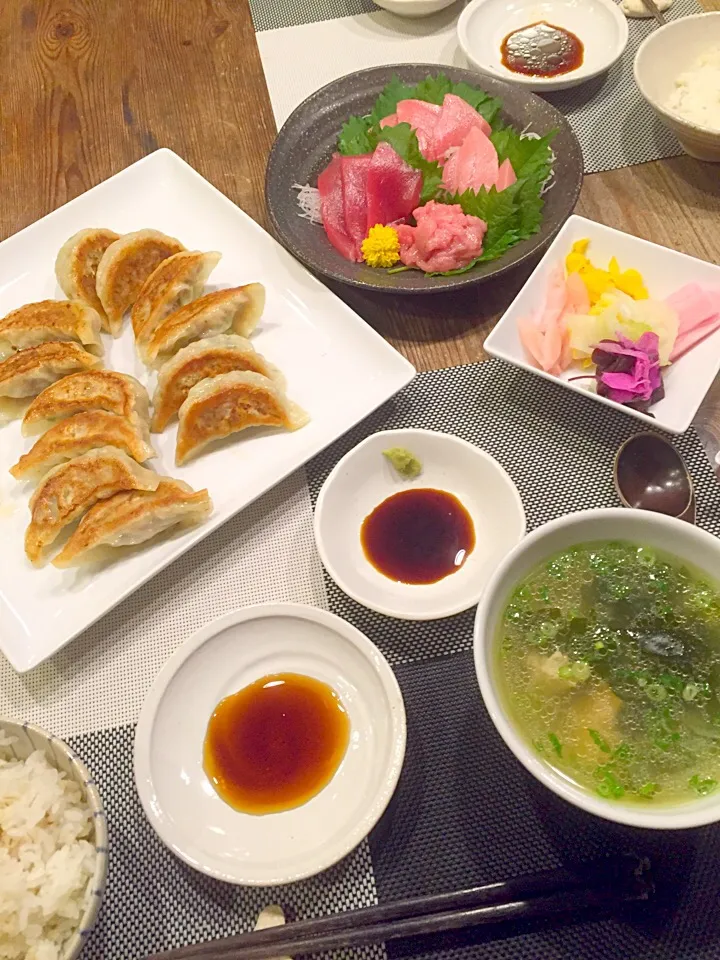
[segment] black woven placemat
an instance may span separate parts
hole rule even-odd
[[[391,806],[369,840],[379,901],[476,884],[615,851],[633,850],[651,856],[658,876],[658,904],[620,918],[558,926],[514,927],[424,941],[410,941],[388,945],[388,956],[435,956],[497,960],[683,960],[720,957],[720,828],[675,832],[642,831],[616,826],[585,814],[555,797],[528,775],[503,744],[483,708],[472,664],[472,612],[434,623],[408,623],[384,618],[357,605],[328,580],[330,608],[366,632],[393,662],[404,695],[408,717],[408,749],[401,781]],[[422,374],[393,401],[310,464],[308,475],[313,499],[336,460],[364,437],[378,430],[414,426],[454,433],[485,448],[508,470],[522,494],[530,529],[565,512],[617,504],[612,481],[612,461],[620,442],[645,427],[624,415],[497,361]],[[696,482],[699,525],[720,536],[720,488],[697,436],[691,431],[676,442]]]
[[[618,849],[651,853],[660,878],[660,903],[644,916],[557,927],[505,927],[465,937],[394,943],[386,949],[391,960],[404,956],[501,960],[697,960],[720,956],[720,870],[720,827],[665,836],[617,828],[583,814],[556,798],[527,775],[501,742],[483,708],[472,665],[472,612],[430,624],[391,620],[363,609],[327,581],[330,609],[365,631],[391,660],[403,691],[408,717],[408,748],[401,780],[388,811],[369,839],[333,868],[307,881],[280,888],[241,888],[215,881],[187,867],[161,843],[143,813],[133,784],[131,723],[68,738],[98,780],[107,809],[110,837],[108,894],[98,924],[83,953],[83,960],[140,960],[150,953],[250,930],[261,908],[279,902],[294,918],[317,916],[408,895],[472,885]],[[626,416],[495,360],[481,364],[418,375],[406,390],[307,467],[312,499],[338,458],[367,435],[387,427],[414,426],[452,432],[483,447],[503,464],[521,490],[530,528],[566,512],[616,503],[610,474],[614,452],[621,441],[642,426]],[[692,432],[677,441],[696,481],[700,524],[720,536],[720,490],[697,436]],[[386,950],[380,945],[356,953],[352,960],[385,960]]]

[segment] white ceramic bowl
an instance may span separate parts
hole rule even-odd
[[[316,543],[324,566],[340,588],[357,602],[380,613],[400,619],[431,620],[453,615],[476,605],[500,559],[523,537],[526,526],[521,497],[509,476],[494,458],[474,445],[452,435],[425,430],[411,429],[380,432],[366,439],[341,459],[325,480],[317,500],[314,523]],[[433,584],[415,585],[397,582],[378,572],[365,557],[360,538],[361,524],[377,505],[393,494],[412,487],[441,489],[455,495],[470,513],[475,529],[476,545],[458,571]],[[392,446],[409,449],[423,464],[422,476],[410,481],[402,479],[381,453]]]
[[[146,816],[164,843],[191,867],[225,882],[249,885],[270,885],[293,882],[325,870],[355,848],[375,825],[393,794],[404,759],[406,727],[403,699],[393,672],[379,650],[356,628],[326,611],[297,604],[273,604],[242,608],[204,626],[173,654],[160,671],[142,707],[135,735],[134,764],[136,785]],[[262,677],[283,672],[306,674],[330,685],[339,694],[351,724],[350,744],[338,769],[327,786],[299,808],[261,816],[240,813],[221,800],[203,770],[203,745],[208,722],[218,702]]]
[[[452,5],[457,0],[374,0],[376,5],[386,10],[399,16],[415,19],[428,16],[440,11]]]
[[[618,259],[621,269],[634,268],[640,271],[653,298],[663,299],[682,286],[693,282],[720,288],[720,266],[688,256],[573,214],[567,221],[533,273],[484,343],[485,351],[533,374],[556,382],[573,391],[651,425],[679,435],[689,428],[706,394],[720,370],[720,329],[663,371],[665,397],[651,407],[652,416],[598,395],[587,388],[587,380],[573,381],[569,379],[589,372],[576,363],[558,377],[540,370],[531,364],[520,341],[517,324],[519,318],[530,314],[544,302],[548,272],[559,262],[563,262],[573,243],[584,238],[590,238],[588,255],[593,264],[606,269],[612,256]]]
[[[76,960],[95,924],[105,891],[108,863],[108,838],[106,817],[98,790],[89,772],[77,755],[65,742],[31,723],[21,723],[0,717],[0,730],[16,740],[10,748],[0,748],[0,755],[26,760],[36,749],[43,752],[49,764],[65,773],[67,777],[80,785],[84,799],[92,811],[95,828],[94,842],[97,854],[95,872],[86,896],[86,904],[77,932],[66,944],[59,960]]]
[[[460,15],[457,30],[459,44],[470,65],[481,73],[540,92],[570,88],[586,81],[608,70],[622,55],[628,40],[627,20],[613,0],[472,0]],[[581,40],[584,46],[584,61],[576,70],[556,77],[525,76],[509,70],[502,64],[501,51],[502,42],[510,33],[540,21],[544,21],[572,32]]]
[[[695,158],[707,161],[720,162],[720,130],[710,130],[689,122],[668,109],[667,102],[673,92],[677,76],[693,67],[699,56],[713,48],[720,49],[720,11],[679,18],[653,32],[641,45],[636,55],[634,67],[635,79],[642,95],[653,108],[666,126],[676,134],[686,152]]]
[[[648,511],[615,508],[584,511],[564,516],[540,527],[527,536],[500,565],[478,608],[475,624],[474,643],[475,666],[482,696],[491,719],[508,747],[531,774],[560,797],[591,813],[616,822],[644,828],[671,829],[694,827],[720,820],[720,793],[675,806],[652,808],[606,800],[578,786],[544,762],[531,745],[516,729],[496,688],[496,649],[498,628],[505,608],[514,588],[539,563],[556,553],[577,544],[601,540],[624,540],[662,550],[690,563],[720,583],[720,540],[689,523]]]

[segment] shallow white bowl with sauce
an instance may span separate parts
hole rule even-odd
[[[432,15],[452,5],[458,0],[374,0],[376,5],[398,16],[415,19]]]
[[[534,530],[499,565],[477,610],[474,634],[474,660],[481,693],[488,713],[502,739],[522,765],[541,783],[560,797],[587,812],[618,823],[650,829],[675,829],[701,826],[720,820],[720,793],[670,806],[647,806],[606,799],[580,786],[542,759],[530,742],[517,728],[499,691],[497,653],[499,624],[513,590],[534,567],[553,555],[575,545],[597,541],[622,540],[659,550],[685,561],[720,583],[720,539],[687,522],[649,511],[620,508],[581,511],[561,517]]]
[[[622,54],[628,42],[627,20],[613,0],[472,0],[460,15],[457,30],[459,44],[471,66],[481,73],[540,92],[570,88],[598,76],[612,67]],[[550,77],[524,75],[508,69],[502,62],[501,48],[504,40],[511,33],[542,21],[572,33],[584,44],[584,58],[580,66],[566,73]]]
[[[714,49],[720,49],[720,11],[681,18],[653,32],[643,43],[636,54],[634,67],[635,79],[641,93],[663,122],[678,138],[685,151],[697,159],[720,163],[720,129],[714,130],[699,125],[684,118],[670,109],[668,103],[674,91],[676,78],[696,66],[698,58]]]
[[[406,738],[406,721],[402,694],[390,665],[370,640],[352,625],[324,610],[298,604],[268,604],[242,608],[213,621],[196,632],[165,662],[143,704],[135,734],[134,769],[136,786],[145,814],[162,841],[181,859],[195,869],[224,882],[246,885],[273,885],[294,882],[325,870],[352,851],[376,824],[392,796],[402,768]],[[314,678],[335,690],[350,721],[348,749],[327,785],[300,806],[262,815],[240,812],[220,798],[204,769],[204,743],[208,723],[219,702],[269,675],[288,673]]]
[[[476,605],[499,561],[521,540],[527,526],[521,498],[510,476],[493,457],[471,443],[452,435],[417,428],[379,432],[363,441],[343,457],[327,477],[316,503],[314,524],[316,543],[325,568],[341,589],[360,604],[390,617],[411,620],[433,620],[457,614]],[[362,521],[380,504],[393,495],[412,488],[442,490],[457,498],[472,518],[476,544],[456,571],[433,583],[412,584],[396,581],[381,573],[366,557],[361,540]],[[407,449],[422,463],[422,474],[413,480],[403,479],[385,458],[382,451],[395,447]]]

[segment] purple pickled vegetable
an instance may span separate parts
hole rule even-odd
[[[653,404],[665,396],[659,360],[659,342],[657,334],[647,331],[635,342],[618,333],[618,341],[602,340],[592,353],[592,362],[596,365],[595,378],[599,395],[644,412]]]

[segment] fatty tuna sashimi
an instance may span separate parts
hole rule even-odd
[[[367,234],[367,184],[368,172],[372,157],[371,153],[362,155],[346,156],[341,157],[341,176],[342,184],[344,217],[346,233],[359,247]]]
[[[399,123],[408,123],[415,131],[418,141],[419,148],[424,157],[429,159],[432,148],[434,132],[441,110],[440,106],[420,100],[409,99],[401,101],[397,104],[397,117]]]
[[[419,204],[422,187],[422,174],[406,163],[388,143],[382,142],[377,146],[369,165],[367,180],[367,230],[378,224],[385,225],[406,219]]]
[[[491,128],[487,121],[465,100],[453,94],[445,94],[442,107],[433,131],[432,141],[428,154],[428,159],[440,161],[451,147],[459,147],[472,128],[476,127],[488,137],[491,132]]]
[[[467,190],[478,191],[483,185],[488,189],[497,183],[499,171],[498,155],[490,139],[476,126],[467,135],[459,148],[454,148],[443,169],[443,183],[448,192],[459,195]]]
[[[324,229],[331,244],[342,256],[349,260],[358,262],[362,259],[359,246],[349,235],[346,228],[344,210],[342,182],[342,159],[339,154],[335,154],[330,163],[318,176],[318,188],[321,199],[321,211]]]
[[[380,121],[380,127],[382,128],[396,126],[399,122],[397,114],[396,113],[388,116],[384,118]]]
[[[509,159],[506,158],[499,167],[498,174],[495,185],[498,193],[515,183],[517,179],[515,172]]]
[[[404,265],[418,268],[427,272],[444,272],[465,267],[482,254],[482,245],[487,226],[483,220],[474,216],[465,214],[459,204],[450,205],[431,201],[414,211],[416,227],[403,224],[396,227],[400,244],[400,258]]]

